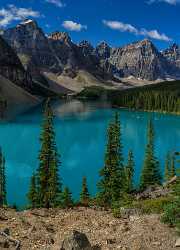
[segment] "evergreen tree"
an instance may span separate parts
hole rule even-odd
[[[27,196],[30,203],[30,207],[32,208],[36,208],[38,206],[37,195],[37,190],[36,181],[36,177],[34,173],[31,178],[30,187],[29,192]]]
[[[175,162],[175,158],[174,153],[171,157],[171,161],[170,170],[170,178],[174,178],[172,177],[176,176],[176,171]]]
[[[170,154],[168,151],[166,158],[165,165],[164,176],[164,180],[167,181],[170,179],[170,167],[171,159]]]
[[[154,185],[158,185],[161,184],[161,178],[159,166],[159,163],[156,157],[155,156],[154,137],[155,137],[153,125],[152,120],[149,121],[147,137],[148,141],[146,148],[144,164],[142,170],[140,181],[140,189],[143,190],[150,186]]]
[[[61,195],[62,207],[65,208],[69,208],[73,207],[72,193],[70,191],[68,187],[65,187],[64,190]]]
[[[82,184],[82,190],[80,194],[80,203],[85,206],[88,206],[90,197],[87,184],[87,180],[86,177],[83,177]]]
[[[39,162],[39,167],[37,171],[37,190],[38,202],[40,207],[45,207],[47,208],[56,206],[58,202],[59,196],[61,192],[61,185],[58,172],[60,163],[55,140],[55,135],[53,121],[54,117],[53,112],[51,108],[50,101],[50,99],[48,99],[45,106],[44,117],[44,119],[42,127],[42,132],[40,140],[41,142],[41,146],[39,158],[40,164]]]
[[[135,166],[133,154],[132,150],[130,150],[128,156],[128,161],[127,165],[125,169],[126,187],[126,191],[127,193],[131,193],[133,190],[133,183],[134,167]]]
[[[134,109],[148,110],[164,112],[164,111],[168,112],[179,113],[180,109],[180,99],[179,82],[177,81],[170,84],[168,83],[159,84],[157,85],[145,86],[137,88],[133,88],[118,92],[116,91],[112,91],[108,96],[112,103],[117,106],[122,107],[126,107]]]
[[[2,153],[2,149],[0,147],[0,207],[4,207],[2,206],[7,205],[6,192],[6,181],[5,166],[5,159]]]
[[[111,206],[113,202],[117,201],[121,198],[124,186],[124,171],[123,162],[122,151],[121,138],[120,123],[118,113],[116,113],[113,122],[111,122],[108,128],[107,139],[107,143],[105,157],[105,164],[100,173],[101,180],[98,184],[99,192],[97,197],[100,204],[104,206]]]

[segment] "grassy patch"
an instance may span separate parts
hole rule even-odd
[[[133,202],[132,206],[135,208],[140,209],[142,213],[148,214],[155,213],[159,214],[164,212],[164,207],[170,203],[171,201],[172,203],[172,198],[170,197],[162,197],[155,199],[151,199],[136,201]]]

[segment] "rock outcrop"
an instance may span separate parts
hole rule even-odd
[[[62,243],[62,246],[58,249],[61,250],[92,250],[92,248],[90,243],[86,235],[77,231],[73,230],[74,231],[69,232],[66,236]]]

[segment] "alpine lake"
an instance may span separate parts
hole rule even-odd
[[[61,156],[60,161],[61,161],[60,172],[61,180],[64,186],[68,186],[72,192],[74,199],[78,199],[81,188],[82,180],[83,175],[87,177],[88,185],[91,195],[95,195],[97,191],[96,185],[99,179],[99,171],[103,166],[105,149],[107,140],[106,133],[109,121],[111,120],[115,111],[108,103],[88,102],[82,102],[75,99],[70,101],[57,101],[53,103],[53,108],[55,115],[54,123],[55,127],[58,150]],[[27,193],[31,176],[38,166],[38,156],[40,148],[40,138],[42,119],[42,106],[38,106],[25,113],[18,116],[15,119],[0,123],[0,143],[6,160],[7,194],[8,202],[11,206],[15,204],[19,207],[25,207],[27,204]],[[124,162],[127,162],[127,156],[129,149],[133,150],[135,161],[135,175],[134,180],[136,184],[139,182],[139,177],[143,162],[147,140],[147,126],[150,116],[153,120],[155,131],[155,145],[156,155],[159,160],[162,171],[164,171],[164,163],[167,152],[180,150],[180,116],[166,114],[134,111],[130,111],[125,109],[117,109],[120,114],[122,139],[124,155]]]

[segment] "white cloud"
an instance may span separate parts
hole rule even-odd
[[[164,2],[172,5],[176,5],[176,4],[180,3],[180,0],[149,0],[147,3],[151,4],[157,2]]]
[[[166,41],[168,42],[172,40],[172,39],[168,37],[168,36],[163,33],[160,34],[157,30],[151,30],[149,31],[145,29],[143,29],[138,33],[141,35],[142,35],[158,40]]]
[[[83,30],[83,29],[87,29],[87,27],[88,26],[84,25],[71,21],[64,21],[62,24],[62,26],[68,30],[73,31],[78,31],[76,32]]]
[[[130,24],[126,24],[121,22],[115,21],[109,21],[103,20],[103,23],[107,26],[112,29],[117,30],[124,32],[126,31],[132,33],[138,33],[138,31],[135,27]]]
[[[46,2],[53,4],[58,7],[60,8],[65,7],[65,4],[60,0],[46,0]]]
[[[41,16],[39,12],[37,11],[35,11],[30,8],[17,8],[16,6],[12,5],[8,5],[8,6],[5,10],[5,8],[0,9],[0,27],[5,27],[13,21],[17,21],[22,20],[27,18],[32,17],[36,18]]]
[[[132,25],[117,21],[111,21],[103,20],[104,25],[105,25],[110,28],[114,30],[118,30],[122,32],[128,32],[136,35],[140,35],[151,38],[164,41],[171,41],[172,39],[168,37],[168,36],[163,33],[160,33],[156,30],[149,30],[149,31],[143,28],[139,29],[138,29]]]

